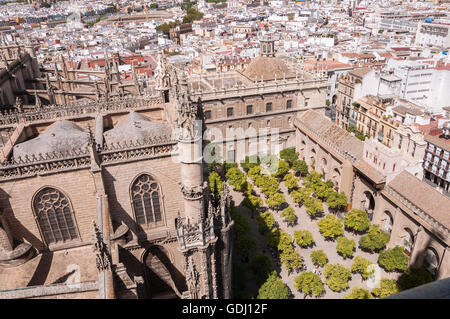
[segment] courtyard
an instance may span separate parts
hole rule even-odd
[[[290,298],[314,298],[343,299],[358,288],[360,293],[366,294],[365,298],[385,297],[401,290],[397,282],[399,278],[406,269],[389,271],[378,265],[380,252],[385,251],[386,247],[373,251],[364,249],[358,244],[367,231],[358,232],[343,226],[343,233],[332,238],[326,238],[319,229],[318,222],[329,215],[337,216],[343,225],[346,208],[339,210],[329,208],[325,200],[321,200],[321,207],[316,214],[309,214],[305,203],[301,204],[295,199],[294,192],[306,189],[304,181],[311,173],[316,174],[310,166],[307,175],[300,174],[292,169],[292,164],[287,168],[278,168],[285,171],[277,177],[278,184],[272,181],[276,190],[274,194],[261,189],[261,182],[255,184],[255,176],[251,169],[246,172],[241,165],[230,167],[226,174],[228,183],[232,185],[231,196],[235,206],[233,214],[242,216],[250,228],[247,235],[255,240],[248,238],[248,253],[246,257],[239,256],[239,243],[234,251],[238,250],[237,255],[233,257],[236,263],[240,263],[239,269],[234,271],[234,275],[248,267],[246,277],[238,273],[239,280],[246,283],[240,285],[244,292],[235,297],[242,298],[254,298],[261,283],[252,274],[255,270],[255,255],[261,260],[261,255],[267,256],[279,278],[290,290]],[[268,243],[267,233],[261,233],[261,220],[257,219],[261,214],[265,216],[272,215],[274,222],[273,229],[288,235],[297,257],[293,257],[301,260],[291,261],[295,266],[289,266],[289,262],[283,262],[281,257],[283,253]],[[339,265],[344,267],[351,274],[342,288],[332,289],[328,285],[324,270],[327,265]],[[299,275],[311,272],[318,276],[323,287],[319,293],[301,291],[296,285],[296,279]],[[375,272],[363,278],[362,273],[352,270],[356,257],[361,258],[375,266]],[[353,251],[346,256],[337,250],[339,237],[345,237],[354,244]],[[312,235],[313,243],[308,245],[299,245],[294,238],[297,231],[308,232]],[[327,259],[326,265],[317,265],[313,263],[311,253],[318,250],[324,251]],[[298,186],[289,185],[285,175],[295,176],[294,184],[298,183]],[[291,216],[291,220],[282,213],[288,208],[295,213],[295,218]],[[387,283],[386,287],[379,288],[381,279]],[[279,199],[279,203],[274,203],[274,197]],[[255,164],[251,167],[261,166]],[[249,177],[253,173],[253,179]]]

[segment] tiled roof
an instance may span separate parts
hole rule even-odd
[[[348,72],[349,74],[354,75],[359,77],[363,77],[371,71],[373,70],[370,68],[359,68]]]
[[[272,80],[276,78],[280,80],[285,76],[287,78],[291,78],[295,77],[295,71],[289,68],[287,64],[280,58],[274,57],[265,57],[259,56],[252,60],[243,73],[245,76],[251,80],[255,80],[256,78],[259,80]]]
[[[406,171],[403,171],[398,175],[389,183],[389,187],[407,199],[416,206],[448,228],[450,230],[450,199],[436,190],[431,186],[421,181]]]
[[[424,137],[425,141],[429,142],[447,151],[450,151],[450,140],[443,138],[438,137],[440,136],[427,135]]]
[[[386,179],[385,176],[376,169],[371,166],[366,162],[363,160],[359,160],[354,166],[362,173],[369,178],[376,184],[380,184],[385,183]]]
[[[313,110],[309,110],[299,115],[298,120],[309,129],[318,134],[325,141],[332,144],[342,152],[346,151],[351,153],[359,159],[362,158],[363,142],[345,130],[341,128],[336,124],[332,122],[325,116]]]

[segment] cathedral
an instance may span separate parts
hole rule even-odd
[[[3,62],[0,85],[3,114],[0,118],[0,131],[2,147],[0,174],[0,298],[93,298],[112,299],[169,298],[192,299],[231,298],[232,221],[230,215],[230,199],[226,185],[218,203],[211,200],[207,181],[208,171],[202,155],[205,128],[215,127],[224,131],[229,128],[270,127],[280,130],[280,142],[287,146],[295,146],[295,129],[292,121],[298,114],[310,109],[324,113],[326,82],[324,74],[308,73],[301,67],[275,56],[273,40],[261,40],[261,56],[253,60],[246,70],[215,74],[191,76],[169,64],[160,52],[157,58],[157,67],[152,78],[140,78],[134,72],[132,81],[122,83],[114,61],[106,61],[104,71],[72,70],[63,59],[52,68],[39,68],[32,45],[3,44]],[[234,147],[239,138],[246,140],[247,149],[249,136],[237,136],[224,151],[223,157],[230,161],[238,161]],[[78,74],[93,72],[102,80],[90,81],[78,78]]]

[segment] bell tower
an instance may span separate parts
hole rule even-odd
[[[169,102],[169,96],[170,80],[170,76],[167,69],[166,59],[161,51],[158,52],[157,61],[157,66],[155,70],[156,88],[164,99],[164,102],[167,103]]]
[[[181,168],[181,180],[179,184],[184,202],[184,214],[179,212],[175,222],[177,237],[179,248],[185,259],[185,270],[187,291],[183,292],[183,297],[187,299],[194,299],[229,298],[231,289],[231,231],[232,223],[229,210],[229,198],[226,185],[224,189],[221,204],[216,207],[212,205],[209,194],[209,187],[203,179],[202,132],[201,101],[193,102],[190,97],[187,76],[184,72],[179,78],[175,71],[174,80],[175,84],[171,95],[178,116],[176,124],[176,138],[178,142],[178,156]]]
[[[274,46],[275,41],[273,38],[267,35],[262,35],[259,40],[260,44],[260,56],[265,57],[275,57],[275,44]]]

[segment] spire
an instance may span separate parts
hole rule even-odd
[[[18,95],[16,98],[15,107],[18,112],[21,113],[24,111],[23,107],[23,103],[21,98]]]
[[[167,70],[167,66],[165,58],[161,50],[158,52],[157,61],[157,66],[155,72],[156,85],[156,89],[161,91],[164,90],[168,90],[170,86],[170,77]]]
[[[42,104],[40,99],[37,93],[37,92],[36,90],[34,95],[35,97],[35,105],[37,109],[41,109],[42,108]]]
[[[97,101],[99,101],[101,97],[101,93],[99,88],[97,80],[96,79],[94,83],[95,85],[95,89],[96,97]]]

